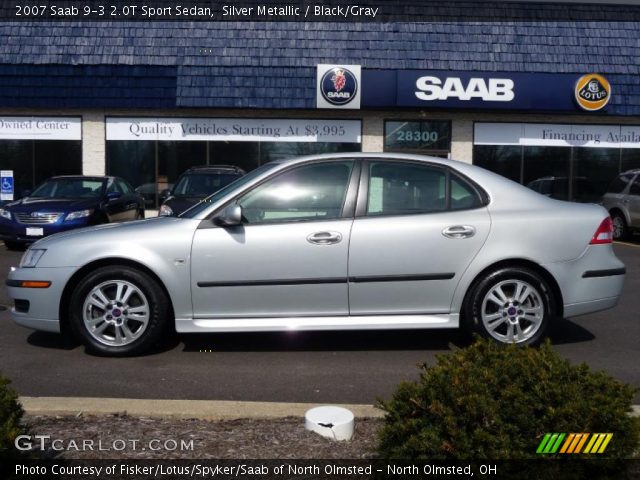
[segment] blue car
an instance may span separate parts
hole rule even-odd
[[[131,220],[144,218],[144,200],[127,182],[120,178],[111,176],[61,176],[48,179],[27,196],[17,201],[6,204],[0,208],[0,236],[9,250],[18,250],[45,236],[72,229],[105,223]]]

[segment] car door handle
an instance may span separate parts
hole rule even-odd
[[[307,237],[307,241],[314,244],[323,245],[327,245],[339,243],[342,239],[342,235],[338,232],[326,231],[318,232],[311,234]]]
[[[476,232],[475,228],[473,226],[465,225],[457,225],[445,228],[441,233],[446,237],[455,239],[462,238],[468,238],[474,236]]]

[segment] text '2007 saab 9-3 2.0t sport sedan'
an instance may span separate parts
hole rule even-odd
[[[139,222],[99,226],[45,238],[32,245],[6,280],[14,302],[13,319],[29,328],[76,335],[91,351],[105,355],[128,355],[143,352],[159,340],[168,327],[187,332],[452,328],[463,326],[503,343],[536,344],[552,321],[614,307],[621,293],[626,269],[612,250],[612,223],[607,211],[600,206],[555,201],[495,174],[466,163],[418,156],[383,154],[344,154],[308,157],[265,164],[176,217],[160,217]]]

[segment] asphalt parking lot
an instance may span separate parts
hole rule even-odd
[[[377,397],[387,398],[400,380],[415,377],[417,363],[433,363],[437,354],[445,353],[468,342],[465,336],[455,330],[429,331],[356,332],[314,333],[306,332],[194,335],[178,337],[151,354],[143,357],[119,359],[101,358],[88,355],[82,346],[72,341],[65,341],[58,335],[31,331],[14,325],[7,310],[0,312],[0,370],[12,380],[19,394],[27,396],[51,396],[262,401],[339,403],[373,403]],[[604,370],[619,379],[640,387],[640,237],[636,237],[633,241],[615,244],[614,250],[627,267],[627,277],[623,297],[615,309],[561,322],[551,331],[551,338],[557,351],[573,362],[585,362],[593,368]],[[2,246],[0,252],[1,289],[0,304],[10,305],[3,279],[6,271],[19,261],[20,253],[9,252]],[[635,402],[640,403],[640,393]]]

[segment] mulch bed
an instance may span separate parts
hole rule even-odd
[[[351,441],[332,441],[305,429],[303,418],[291,417],[274,420],[246,419],[214,422],[196,419],[170,419],[121,415],[81,416],[27,416],[26,421],[31,435],[50,435],[44,457],[83,459],[268,459],[362,459],[373,458],[377,440],[377,434],[382,424],[380,419],[355,419],[355,433]],[[193,450],[181,450],[180,441],[193,442]],[[51,441],[59,439],[54,445],[55,449],[51,448]],[[149,446],[162,448],[152,452]],[[85,447],[90,441],[94,450]]]

